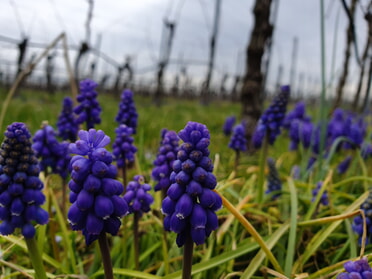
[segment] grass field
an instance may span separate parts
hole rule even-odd
[[[312,172],[304,173],[301,178],[294,180],[290,176],[293,165],[305,166],[310,154],[303,150],[288,151],[289,137],[284,132],[268,150],[269,156],[277,160],[277,166],[283,185],[282,195],[275,201],[266,196],[262,205],[256,201],[259,172],[260,150],[253,154],[242,154],[238,170],[234,171],[235,152],[228,148],[229,138],[222,133],[222,126],[227,116],[234,115],[239,119],[241,108],[238,103],[216,101],[207,106],[202,106],[196,101],[167,99],[162,107],[153,106],[151,98],[135,97],[139,120],[135,143],[138,149],[136,167],[129,171],[129,178],[136,174],[143,174],[152,185],[150,174],[160,141],[160,132],[162,127],[179,132],[189,120],[205,124],[211,133],[210,156],[215,165],[214,172],[218,180],[217,191],[231,203],[218,211],[220,228],[208,239],[207,243],[194,249],[193,268],[194,278],[332,278],[343,269],[343,261],[358,257],[361,251],[357,236],[352,230],[353,217],[359,214],[360,204],[367,198],[372,172],[371,159],[363,161],[357,151],[336,153],[319,168]],[[112,261],[116,278],[181,278],[182,250],[175,245],[175,233],[163,233],[160,209],[160,194],[152,192],[156,198],[151,212],[143,216],[140,223],[140,271],[134,271],[133,250],[132,216],[126,216],[118,236],[110,238]],[[62,181],[56,176],[52,175],[46,186],[47,201],[45,206],[51,213],[50,224],[38,227],[38,246],[43,253],[44,261],[49,278],[84,278],[75,276],[85,274],[90,278],[102,278],[103,272],[98,245],[86,247],[81,233],[70,230],[58,207]],[[50,96],[43,92],[23,90],[10,102],[2,128],[15,121],[26,123],[33,134],[39,129],[42,121],[47,120],[54,128],[62,106],[63,93]],[[0,258],[1,278],[25,278],[26,274],[32,274],[31,267],[24,244],[19,235],[11,236],[0,236]],[[114,120],[118,110],[119,98],[102,94],[97,97],[102,107],[102,122],[94,128],[102,130],[114,140],[117,124]],[[321,193],[312,201],[312,190],[319,180],[325,181],[321,191],[328,191],[330,202],[328,206],[317,206]],[[344,174],[338,174],[335,168],[347,154],[353,155],[350,169]],[[368,244],[364,254],[369,256],[372,247]],[[1,89],[0,98],[5,99],[5,90]],[[284,275],[270,275],[275,271]]]

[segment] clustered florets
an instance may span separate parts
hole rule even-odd
[[[372,279],[372,269],[368,262],[366,258],[364,258],[354,261],[349,261],[344,264],[344,267],[346,272],[343,272],[337,275],[337,279]]]
[[[48,125],[48,123],[44,122],[41,128],[35,134],[33,138],[33,142],[32,147],[34,149],[36,157],[40,159],[40,165],[41,171],[47,171],[49,166],[51,168],[51,172],[59,174],[64,178],[67,176],[67,172],[66,167],[70,158],[67,147],[67,143],[59,143],[56,137],[56,134],[52,126]]]
[[[129,208],[129,213],[133,213],[136,212],[141,214],[144,212],[150,212],[150,206],[154,201],[153,197],[147,192],[151,190],[151,186],[145,182],[145,178],[141,175],[135,175],[133,180],[129,182],[127,186],[125,195],[123,197],[128,204]]]
[[[5,134],[5,138],[0,149],[0,219],[2,222],[0,225],[0,234],[7,235],[13,233],[16,228],[20,228],[23,235],[27,238],[33,237],[35,233],[34,223],[41,224],[46,224],[49,218],[48,213],[40,207],[45,201],[45,197],[42,192],[43,184],[39,177],[40,169],[38,165],[38,161],[31,146],[31,135],[24,123],[15,122],[7,127]]]
[[[87,129],[94,128],[94,125],[101,123],[100,112],[101,114],[101,108],[96,98],[98,94],[95,90],[98,84],[92,80],[87,79],[80,82],[80,93],[77,97],[77,100],[80,104],[74,108],[74,113],[78,115],[76,119],[76,123],[79,124],[86,122]]]
[[[68,219],[73,230],[82,230],[86,238],[87,246],[97,239],[102,232],[106,232],[115,235],[118,231],[121,224],[120,218],[128,213],[128,206],[125,200],[119,196],[124,190],[122,183],[115,179],[117,174],[117,168],[111,164],[113,160],[112,154],[104,148],[110,142],[110,138],[104,134],[101,130],[90,129],[89,132],[82,130],[78,133],[80,140],[70,144],[70,152],[78,155],[72,158],[70,163],[71,175],[72,180],[69,182],[71,206],[68,213]]]
[[[115,129],[116,134],[116,138],[113,147],[113,153],[114,157],[117,162],[117,166],[120,168],[127,166],[133,163],[135,159],[134,155],[138,149],[133,145],[134,140],[132,136],[133,132],[132,128],[125,125],[126,124],[122,124]]]
[[[272,103],[268,109],[263,113],[257,124],[257,126],[252,138],[253,144],[255,148],[259,148],[262,144],[265,137],[267,137],[270,144],[274,144],[275,140],[280,133],[280,129],[283,123],[286,111],[286,108],[290,93],[290,89],[289,86],[282,86],[280,92],[274,99]]]
[[[209,155],[208,147],[210,142],[210,135],[206,126],[196,122],[188,122],[185,128],[179,132],[178,136],[183,142],[178,153],[173,165],[173,171],[170,177],[170,182],[172,183],[167,192],[167,197],[163,200],[162,207],[162,211],[166,216],[164,220],[164,229],[178,233],[176,241],[178,246],[183,246],[187,237],[191,236],[193,242],[198,245],[203,244],[212,231],[218,227],[218,220],[215,211],[219,209],[222,205],[221,197],[217,193],[213,191],[216,185],[216,179],[212,172],[213,165]]]
[[[57,123],[58,132],[58,136],[64,140],[68,140],[72,142],[76,141],[77,133],[79,129],[74,116],[73,111],[73,102],[71,98],[69,97],[65,97],[63,101],[63,106],[62,111],[59,116]]]
[[[275,165],[275,162],[273,158],[269,158],[268,157],[267,162],[269,169],[269,174],[267,178],[267,187],[266,194],[272,193],[272,199],[275,199],[279,197],[281,193],[280,192],[282,189],[282,182],[280,179],[279,174]]]
[[[162,132],[162,140],[158,152],[157,157],[154,161],[154,168],[152,172],[152,176],[157,183],[154,188],[155,192],[160,190],[163,189],[167,190],[170,185],[170,175],[172,171],[173,162],[175,161],[179,147],[179,139],[176,132],[163,129]]]
[[[367,230],[366,231],[366,244],[368,244],[372,242],[372,194],[370,191],[369,195],[365,201],[361,204],[360,208],[364,213],[366,221],[366,226]],[[359,237],[359,242],[361,245],[362,241],[363,229],[364,223],[363,218],[360,214],[354,218],[352,226],[353,230],[353,231],[357,233]]]
[[[323,184],[323,182],[321,181],[319,181],[316,186],[312,191],[312,202],[315,201],[317,195]],[[320,199],[320,203],[326,206],[329,204],[328,193],[327,191],[324,191]]]
[[[225,120],[223,127],[223,133],[227,136],[231,135],[231,132],[232,134],[234,123],[235,125],[236,117],[234,116],[228,116]]]
[[[230,141],[228,146],[232,149],[236,151],[246,151],[247,149],[247,140],[245,134],[245,129],[243,123],[236,125],[233,130],[233,134]]]
[[[124,124],[129,127],[133,128],[133,134],[136,134],[137,123],[138,115],[133,98],[133,93],[131,90],[127,89],[122,92],[120,106],[119,104],[119,109],[118,114],[115,119],[119,124]]]

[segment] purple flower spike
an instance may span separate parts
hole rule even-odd
[[[80,140],[70,144],[70,152],[78,154],[71,159],[70,168],[72,180],[69,182],[71,206],[68,213],[68,220],[73,230],[82,230],[86,240],[86,244],[90,245],[94,240],[98,239],[100,233],[106,232],[115,235],[118,231],[121,223],[120,218],[128,213],[129,208],[127,202],[118,196],[123,192],[124,188],[120,182],[115,180],[117,173],[116,167],[112,164],[112,154],[104,148],[110,142],[110,138],[104,134],[101,130],[90,129],[89,131],[79,130]]]
[[[129,127],[133,129],[133,134],[136,134],[137,123],[138,115],[133,98],[133,93],[131,90],[127,89],[122,92],[120,105],[119,106],[119,110],[118,114],[115,119],[119,124],[124,124]]]
[[[172,171],[172,167],[174,162],[176,158],[179,147],[179,139],[176,133],[177,132],[164,130],[162,132],[162,140],[158,152],[157,157],[154,161],[154,168],[152,172],[152,177],[157,183],[154,188],[155,191],[158,191],[162,189],[166,192],[170,185],[170,175]]]
[[[365,201],[361,204],[360,209],[363,210],[366,218],[366,224],[367,228],[366,237],[366,245],[372,243],[372,194],[370,191],[369,195]],[[361,215],[359,215],[354,218],[352,226],[353,231],[357,233],[359,237],[359,244],[363,243],[362,242],[363,228],[364,224],[363,223],[363,219]]]
[[[124,200],[128,203],[129,207],[129,213],[138,212],[141,216],[143,212],[150,212],[150,206],[154,201],[153,197],[147,192],[151,189],[150,185],[145,183],[145,178],[141,175],[136,175],[133,179],[127,186],[126,192],[124,196],[123,195]]]
[[[134,140],[132,136],[133,132],[133,129],[123,124],[122,124],[117,128],[115,130],[116,134],[116,138],[114,143],[113,146],[113,153],[114,157],[117,162],[117,166],[120,168],[131,164],[134,163],[135,158],[134,155],[137,151],[137,148],[133,145]]]
[[[339,174],[344,174],[348,169],[352,160],[352,156],[347,156],[342,162],[341,161],[337,167],[337,169]]]
[[[5,138],[0,148],[0,222],[0,234],[5,235],[12,234],[16,228],[21,229],[21,233],[27,238],[32,238],[35,233],[34,223],[41,224],[47,224],[49,218],[48,213],[40,207],[45,201],[45,196],[41,191],[43,187],[43,182],[38,178],[40,170],[38,165],[38,161],[31,146],[31,135],[24,123],[15,122],[7,127],[5,134]]]
[[[349,261],[344,264],[344,267],[346,272],[343,272],[337,275],[336,279],[367,279],[372,278],[372,269],[368,262],[367,258],[363,258],[355,261]]]
[[[280,133],[280,129],[282,125],[285,116],[287,103],[289,99],[290,91],[290,86],[282,86],[280,92],[274,99],[272,103],[268,109],[263,113],[257,124],[256,130],[253,135],[253,143],[256,149],[257,148],[261,147],[265,136],[268,135],[268,141],[270,144],[274,144],[276,138]]]
[[[232,135],[230,134],[232,133],[234,124],[235,124],[236,118],[235,116],[230,116],[228,117],[227,117],[223,126],[223,131],[226,136]]]
[[[234,131],[229,144],[229,147],[236,151],[246,151],[247,149],[247,140],[245,136],[245,129],[243,124],[239,124],[234,127]]]
[[[318,181],[316,188],[315,187],[312,191],[312,202],[314,202],[318,193],[322,186],[323,182],[321,180],[319,183]],[[328,195],[327,191],[324,191],[319,202],[325,206],[327,206],[329,204]]]
[[[276,199],[277,198],[281,195],[280,191],[282,190],[282,182],[280,179],[279,174],[275,165],[275,163],[274,159],[270,158],[268,158],[267,161],[267,163],[269,167],[269,174],[267,178],[268,184],[266,194],[273,193],[272,198],[272,199]]]
[[[57,173],[63,178],[67,178],[67,167],[71,158],[68,152],[68,143],[59,143],[56,137],[56,134],[52,126],[48,125],[48,123],[44,122],[41,129],[36,132],[33,138],[33,142],[32,147],[34,149],[36,157],[40,159],[40,167],[41,171],[47,171],[48,167],[50,167],[52,173]]]
[[[72,142],[76,141],[77,135],[77,133],[79,129],[78,125],[76,122],[73,112],[73,102],[71,98],[69,97],[65,97],[63,101],[63,107],[62,111],[59,116],[57,124],[58,130],[58,136],[62,138],[64,140],[68,140]]]
[[[188,122],[184,129],[180,131],[178,135],[183,141],[177,154],[177,158],[173,164],[173,171],[169,177],[171,184],[163,201],[162,206],[162,211],[166,216],[164,220],[164,228],[178,234],[176,243],[180,247],[184,245],[187,236],[191,236],[192,240],[198,245],[203,244],[212,231],[218,228],[218,220],[215,212],[222,206],[222,202],[221,198],[216,192],[212,191],[215,187],[217,183],[216,179],[213,174],[213,165],[209,157],[209,152],[208,148],[210,140],[210,135],[206,126],[196,122]]]
[[[100,112],[101,114],[101,108],[97,100],[97,96],[98,94],[95,90],[98,84],[89,79],[87,79],[80,82],[80,93],[77,97],[77,100],[80,104],[74,109],[74,113],[78,115],[76,122],[79,125],[85,122],[88,129],[94,128],[94,125],[101,123]]]

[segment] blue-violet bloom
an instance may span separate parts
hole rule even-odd
[[[216,177],[212,174],[213,165],[209,155],[210,134],[206,126],[196,122],[188,122],[184,129],[179,132],[178,136],[183,142],[178,153],[173,165],[173,171],[170,176],[171,185],[168,190],[167,194],[162,203],[162,211],[166,216],[164,219],[164,226],[165,230],[177,233],[176,243],[179,247],[183,246],[187,237],[191,237],[192,241],[198,245],[203,244],[212,231],[218,228],[218,219],[215,211],[221,208],[222,204],[222,198],[213,190],[217,184]]]
[[[72,142],[76,141],[77,135],[79,128],[74,116],[73,109],[73,102],[71,98],[69,97],[65,97],[63,101],[63,106],[62,111],[59,116],[58,119],[57,124],[58,132],[58,136],[64,140],[68,140]]]
[[[77,155],[73,156],[70,163],[71,179],[69,183],[70,193],[70,201],[72,204],[68,212],[68,220],[73,230],[82,230],[86,240],[86,244],[89,245],[98,238],[101,233],[109,233],[112,235],[116,235],[121,224],[120,218],[128,213],[128,206],[125,200],[120,196],[124,189],[122,183],[115,179],[117,175],[117,170],[116,166],[112,164],[113,156],[104,147],[110,143],[110,138],[101,130],[90,129],[89,131],[80,130],[78,133],[80,139],[69,145],[70,152]]]
[[[162,138],[160,146],[158,152],[157,156],[153,163],[154,164],[154,168],[152,172],[152,177],[158,183],[154,187],[154,191],[158,191],[162,189],[167,190],[171,184],[170,181],[170,175],[173,170],[173,164],[177,156],[179,148],[179,139],[177,133],[174,131],[168,131],[164,129],[162,131]]]
[[[229,147],[234,150],[237,151],[246,151],[247,149],[247,140],[245,134],[245,129],[243,124],[239,124],[234,127],[234,128],[232,136],[229,143]]]
[[[135,158],[134,156],[138,149],[134,145],[134,140],[132,136],[133,132],[132,128],[125,125],[126,124],[122,124],[115,129],[116,135],[115,141],[113,145],[113,152],[114,158],[117,162],[117,165],[119,168],[126,167],[134,163]]]
[[[126,192],[123,197],[127,203],[129,207],[129,213],[138,212],[141,216],[143,212],[150,212],[150,205],[154,202],[154,198],[147,192],[151,190],[151,185],[145,183],[145,178],[141,175],[135,175],[133,180],[128,183],[126,190]]]
[[[125,89],[122,93],[121,97],[121,101],[119,105],[119,110],[117,115],[115,119],[117,123],[121,124],[125,124],[127,126],[132,128],[133,130],[133,134],[136,134],[137,123],[138,119],[138,115],[134,101],[133,97],[133,93],[130,89]]]
[[[31,134],[24,123],[15,122],[8,126],[5,134],[5,138],[0,148],[0,221],[0,234],[5,235],[12,234],[16,228],[20,228],[24,237],[31,238],[35,235],[35,224],[47,224],[49,218],[48,214],[41,206],[45,201],[45,197],[41,190],[43,189],[43,184],[39,177],[40,170],[38,161],[31,146]]]
[[[80,102],[78,106],[74,108],[74,113],[78,115],[76,122],[78,124],[86,123],[86,128],[89,129],[94,128],[95,124],[101,123],[100,112],[101,114],[101,108],[97,100],[97,96],[98,94],[95,90],[98,84],[92,80],[87,79],[80,82],[80,93],[77,97],[77,101]]]
[[[230,116],[226,117],[223,127],[223,133],[227,136],[231,135],[231,132],[232,134],[234,123],[235,125],[236,117],[234,116]]]

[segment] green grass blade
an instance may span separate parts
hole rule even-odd
[[[297,225],[298,207],[297,192],[292,178],[288,178],[288,183],[290,195],[291,207],[291,212],[290,227],[288,239],[287,253],[286,255],[285,266],[284,270],[287,277],[291,277],[291,272],[294,259],[295,256],[296,238]]]
[[[113,271],[114,275],[123,275],[130,276],[134,278],[143,279],[158,279],[162,278],[162,277],[150,274],[143,272],[131,270],[127,269],[113,268]],[[90,276],[90,278],[95,278],[98,276],[104,275],[104,271],[102,270],[97,271],[97,272]]]
[[[332,223],[328,226],[319,231],[313,237],[307,246],[304,252],[298,259],[294,264],[292,271],[294,274],[300,271],[309,258],[310,258],[325,240],[340,224],[344,220],[340,219]],[[344,211],[345,214],[350,213],[358,209],[362,202],[367,198],[369,193],[367,192],[362,195],[347,208]]]
[[[241,277],[241,279],[247,279],[252,278],[252,277],[257,270],[261,265],[262,261],[264,260],[266,256],[265,252],[261,249],[252,260],[249,265],[244,272]],[[287,232],[289,225],[288,223],[285,223],[274,232],[267,241],[266,244],[269,249],[272,249],[275,245],[278,242],[285,232]]]

